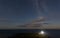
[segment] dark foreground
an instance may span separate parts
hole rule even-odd
[[[18,29],[14,30],[10,29],[11,30],[0,30],[0,38],[42,38],[40,37],[42,36],[37,34],[42,30],[36,29]],[[60,38],[60,30],[55,30],[49,29],[51,30],[43,30],[47,33],[49,34],[45,37],[43,38]]]
[[[19,33],[14,35],[10,37],[7,38],[51,38],[49,36],[45,35],[46,36],[40,35],[37,33]]]

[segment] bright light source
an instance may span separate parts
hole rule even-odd
[[[46,32],[42,31],[38,34],[46,34],[44,33]]]
[[[44,31],[41,31],[41,34],[44,34]]]

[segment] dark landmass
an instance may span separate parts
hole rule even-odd
[[[19,33],[15,34],[12,36],[7,38],[50,38],[46,35],[44,36],[37,34],[39,33]]]

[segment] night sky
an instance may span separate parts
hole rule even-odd
[[[39,16],[43,16],[47,17],[47,22],[50,23],[55,24],[59,24],[60,22],[60,0],[38,0],[39,8],[40,8],[40,12],[38,12],[40,13],[36,12],[36,8],[34,4],[35,4],[35,1],[33,0],[0,0],[0,26],[15,26],[21,24],[25,24],[23,23],[29,22]],[[41,2],[41,3],[40,4],[40,2]]]

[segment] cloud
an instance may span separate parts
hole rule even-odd
[[[0,20],[8,20],[8,18],[0,18]]]
[[[14,21],[8,18],[0,18],[0,22],[9,22]]]
[[[25,24],[21,25],[18,25],[18,27],[38,27],[42,26],[42,23],[40,22],[45,21],[45,17],[38,17],[38,18],[34,20],[30,23]]]
[[[13,25],[13,21],[11,19],[5,18],[0,18],[0,26],[3,25],[4,26],[9,25]]]
[[[0,18],[0,23],[4,22],[2,23],[6,22],[4,23],[9,22],[9,19],[8,18]]]

